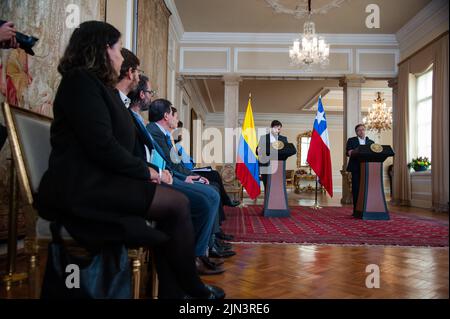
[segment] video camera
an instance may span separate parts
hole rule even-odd
[[[22,33],[18,32],[16,32],[16,39],[22,49],[28,54],[34,56],[35,54],[32,49],[32,48],[39,39],[33,36],[26,35]],[[5,23],[8,21],[0,20],[0,27]]]

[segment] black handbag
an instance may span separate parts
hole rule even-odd
[[[131,279],[132,275],[131,269],[128,257],[128,251],[124,245],[112,245],[103,247],[92,256],[79,256],[69,253],[67,249],[64,245],[61,236],[61,225],[56,223],[52,223],[51,228],[53,240],[48,244],[48,258],[41,293],[41,298],[50,299],[130,299],[132,295]]]

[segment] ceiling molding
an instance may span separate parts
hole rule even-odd
[[[248,44],[291,45],[293,40],[299,37],[299,33],[238,33],[216,32],[184,32],[180,40],[180,44]],[[379,46],[398,46],[397,38],[395,34],[317,34],[323,37],[329,45],[356,45]]]
[[[397,31],[396,36],[402,55],[406,53],[412,53],[408,51],[413,49],[414,45],[427,37],[436,29],[443,24],[447,23],[447,29],[448,31],[449,11],[449,4],[448,0],[433,0],[401,28]]]
[[[269,126],[270,122],[277,119],[283,123],[283,126],[287,125],[304,126],[309,126],[312,128],[316,114],[316,112],[300,113],[253,113],[254,117],[255,125],[261,127],[258,123],[267,123],[267,126]],[[205,120],[209,127],[223,127],[224,123],[224,112],[217,112],[215,113],[210,113],[206,115]],[[343,125],[343,112],[336,114],[329,114],[327,111],[327,123],[329,127],[339,127]],[[238,117],[238,121],[242,122],[245,116],[245,112],[239,112]]]
[[[164,0],[165,3],[167,7],[172,14],[169,19],[175,31],[176,36],[177,38],[177,42],[181,40],[185,32],[183,24],[174,1],[175,0]]]
[[[398,74],[398,65],[400,58],[400,49],[380,49],[374,48],[372,49],[356,49],[356,74],[359,74],[367,76],[377,76],[381,75],[383,76],[390,75],[394,77]],[[365,71],[361,70],[360,59],[360,54],[390,54],[394,56],[394,68],[391,72],[383,70],[381,71]]]
[[[229,47],[180,47],[180,51],[179,72],[182,73],[223,73],[227,73],[231,72],[231,51]],[[197,68],[193,69],[189,68],[185,68],[184,57],[185,52],[226,52],[226,59],[227,63],[226,68]]]
[[[347,62],[348,66],[347,69],[343,70],[315,69],[311,70],[298,68],[299,69],[245,69],[239,68],[239,52],[248,52],[281,53],[289,54],[289,47],[281,48],[264,48],[260,47],[256,48],[250,47],[234,47],[234,73],[238,73],[242,75],[263,75],[282,76],[287,75],[311,77],[316,76],[328,77],[333,76],[342,76],[353,73],[353,50],[350,48],[331,48],[329,53],[339,53],[347,55]]]
[[[320,15],[327,14],[331,10],[338,8],[348,0],[332,0],[328,3],[317,6],[311,9],[311,11],[308,10],[308,5],[306,1],[303,1],[302,5],[298,4],[294,9],[292,9],[279,2],[279,0],[265,0],[268,6],[277,14],[283,14],[290,15],[297,19],[302,19],[309,16]]]

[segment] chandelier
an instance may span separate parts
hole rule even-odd
[[[309,13],[308,18],[304,25],[303,35],[300,35],[299,38],[295,39],[289,51],[289,56],[291,60],[291,64],[309,67],[314,64],[324,67],[329,64],[329,46],[322,37],[318,37],[315,32],[315,24],[311,20],[311,0],[309,0],[308,5]]]
[[[391,129],[392,121],[392,107],[387,108],[383,98],[381,98],[381,92],[377,92],[377,97],[372,105],[369,109],[368,115],[363,118],[363,122],[366,126],[368,130],[377,131],[378,137],[380,138],[382,132]]]

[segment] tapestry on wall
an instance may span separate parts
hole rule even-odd
[[[46,1],[32,0],[8,0],[0,2],[1,19],[14,22],[17,31],[40,38],[33,48],[34,56],[27,55],[22,49],[6,50],[0,50],[0,102],[6,101],[11,104],[31,110],[52,117],[53,113],[52,106],[54,97],[61,78],[57,70],[57,66],[74,29],[68,26],[66,22],[68,15],[73,14],[73,4],[79,11],[79,21],[97,20],[104,21],[106,0],[50,0]],[[8,141],[0,152],[0,244],[6,235],[8,198],[9,170],[10,147]],[[22,230],[21,223],[22,219],[19,212],[19,229]],[[0,123],[4,124],[3,115],[0,111]]]

